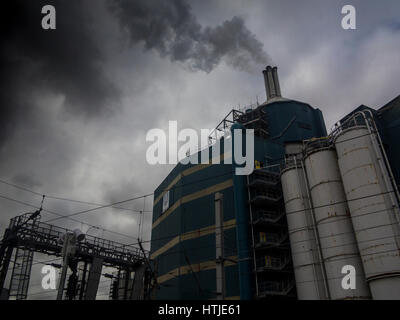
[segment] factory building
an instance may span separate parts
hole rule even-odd
[[[254,130],[254,159],[257,169],[249,176],[235,174],[235,161],[225,161],[232,157],[229,153],[224,153],[223,144],[228,142],[230,138],[224,137],[217,141],[221,146],[221,152],[210,156],[220,160],[221,164],[178,164],[154,192],[151,258],[154,263],[159,287],[156,293],[157,299],[217,299],[296,298],[296,289],[288,230],[280,181],[280,165],[285,154],[285,143],[327,135],[321,111],[306,103],[282,97],[276,68],[268,67],[263,71],[268,100],[266,102],[243,111],[232,110],[216,129],[237,128]]]
[[[232,110],[216,127],[215,132],[226,132],[222,137],[210,137],[216,144],[189,156],[201,160],[205,151],[209,164],[178,164],[157,188],[154,193],[151,258],[156,273],[158,288],[154,294],[156,299],[359,299],[400,299],[400,221],[399,208],[400,148],[396,147],[395,140],[400,134],[400,96],[377,110],[362,105],[339,121],[328,136],[321,111],[306,103],[282,97],[276,68],[268,66],[263,72],[268,101],[240,110]],[[254,129],[254,171],[248,175],[238,175],[235,170],[238,166],[232,156],[233,151],[225,147],[236,139],[232,133],[234,129]],[[346,275],[355,277],[343,282]]]

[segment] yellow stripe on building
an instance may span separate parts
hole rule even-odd
[[[197,238],[210,234],[215,233],[215,230],[216,226],[214,225],[213,225],[205,227],[184,233],[175,237],[153,253],[149,258],[154,259],[160,255],[176,245],[180,242],[183,241]],[[236,222],[235,218],[230,220],[224,222],[224,230],[227,230],[232,228],[236,226]]]
[[[231,296],[229,297],[225,297],[225,300],[240,300],[240,296]]]
[[[152,228],[154,228],[159,224],[166,218],[176,209],[182,204],[192,201],[197,199],[231,187],[233,184],[232,178],[223,182],[201,190],[185,196],[176,201],[173,205],[169,208],[153,223]]]
[[[182,266],[174,269],[167,273],[157,278],[157,282],[160,284],[167,281],[172,279],[178,276],[180,276],[193,272],[197,272],[215,269],[216,267],[216,261],[214,260],[209,260],[211,261],[206,261],[194,264]],[[235,265],[236,263],[232,261],[237,261],[237,256],[230,256],[230,258],[229,256],[224,264],[225,267]]]
[[[240,296],[228,296],[230,297],[225,297],[224,300],[240,300]],[[212,299],[208,299],[211,300],[219,300],[215,298],[210,298]]]
[[[187,169],[178,174],[170,183],[161,194],[157,196],[154,200],[153,206],[155,206],[162,198],[167,191],[171,189],[174,185],[178,183],[182,177],[187,176],[204,169],[210,166],[215,163],[217,163],[218,157],[218,156],[211,159],[211,164],[199,164],[190,168]],[[223,154],[219,156],[220,163],[224,160],[225,156]],[[230,159],[228,158],[231,157],[231,153],[227,153],[227,155],[226,159]]]

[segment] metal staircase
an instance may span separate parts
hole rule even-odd
[[[258,224],[266,224],[270,223],[274,224],[279,222],[285,215],[285,211],[276,211],[260,210],[256,210],[258,211],[254,212],[254,217],[253,224],[257,225]]]
[[[295,285],[295,281],[293,280],[290,280],[286,281],[264,281],[260,283],[259,288],[260,293],[260,297],[277,296],[287,296],[294,289]]]
[[[287,223],[284,208],[279,171],[274,168],[263,168],[255,170],[247,179],[248,199],[250,218],[250,224],[252,240],[253,266],[256,285],[256,299],[270,298],[274,296],[287,297],[295,297],[295,283],[289,244]]]
[[[290,255],[286,254],[287,255],[277,256],[279,257],[264,255],[266,256],[259,256],[256,261],[256,272],[262,272],[266,270],[270,270],[281,271],[285,269],[289,264],[291,262],[291,258]]]
[[[279,247],[283,245],[285,245],[284,244],[288,238],[288,232],[283,232],[281,233],[269,233],[259,232],[258,237],[258,238],[254,244],[254,246],[253,244],[254,249],[263,249],[273,247]]]

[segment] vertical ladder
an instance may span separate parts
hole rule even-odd
[[[14,264],[11,278],[10,287],[10,297],[15,297],[16,300],[25,300],[27,297],[29,283],[31,270],[32,266],[33,256],[34,252],[29,249],[17,248],[15,255]]]

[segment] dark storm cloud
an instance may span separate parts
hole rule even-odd
[[[357,30],[345,31],[340,26],[342,2],[281,0],[181,1],[166,0],[154,1],[71,0],[67,1],[9,0],[9,4],[2,2],[1,18],[0,131],[0,179],[50,195],[104,204],[123,200],[152,192],[170,171],[170,167],[148,165],[145,161],[146,144],[145,135],[148,129],[157,127],[167,129],[169,119],[178,120],[181,128],[212,128],[234,106],[255,101],[257,95],[262,99],[265,95],[261,67],[265,66],[266,55],[262,46],[263,42],[279,68],[283,96],[304,101],[321,108],[327,121],[335,121],[361,103],[378,107],[397,94],[400,73],[398,19],[399,1],[385,1],[385,5],[371,1],[351,1],[357,7]],[[137,238],[136,214],[106,207],[74,218]],[[0,198],[0,235],[11,217],[33,209]],[[62,214],[67,214],[94,207],[67,201],[60,201],[46,197],[44,204],[46,209]],[[41,196],[0,184],[0,194],[38,206],[41,202]],[[45,31],[40,28],[42,4],[54,4],[57,10],[57,31]],[[85,231],[88,227],[66,219],[59,219],[55,224],[71,228],[78,227]],[[128,209],[143,210],[143,199],[123,204]],[[144,225],[148,241],[151,233],[151,214],[147,214]],[[133,240],[110,233],[99,235],[127,243]],[[120,101],[122,105],[112,117],[103,116]],[[126,35],[131,42],[131,48],[122,48],[120,39]],[[182,64],[197,70],[212,70],[219,63],[212,73],[186,71]],[[56,216],[43,212],[43,222]],[[237,72],[254,68],[258,74]],[[396,30],[380,29],[384,23]],[[147,197],[146,208],[151,208],[151,197]],[[110,1],[115,9],[109,10]]]
[[[31,175],[24,173],[18,173],[13,177],[12,182],[13,182],[18,185],[22,185],[26,186],[30,188],[36,188],[41,187],[41,183],[40,183],[34,179]]]
[[[132,43],[144,42],[145,48],[157,50],[161,56],[169,57],[173,61],[186,62],[190,68],[194,70],[212,71],[222,60],[239,70],[252,72],[259,69],[259,65],[265,65],[268,61],[268,56],[263,49],[263,45],[246,26],[242,18],[236,16],[216,27],[209,27],[203,28],[192,13],[191,8],[187,1],[183,0],[162,1],[148,0],[131,1],[127,0],[109,0],[110,8],[117,16],[123,29],[127,32]]]
[[[4,142],[17,124],[29,119],[37,111],[32,104],[31,94],[46,93],[59,94],[65,97],[64,105],[66,109],[76,115],[91,116],[111,111],[113,107],[111,103],[117,95],[117,90],[107,78],[102,70],[103,56],[93,39],[93,27],[86,2],[53,0],[49,1],[14,0],[2,3],[1,18],[1,47],[0,55],[2,72],[0,77],[0,102],[1,106],[0,129],[0,147]],[[57,30],[42,30],[41,25],[42,15],[41,10],[47,3],[56,7]]]

